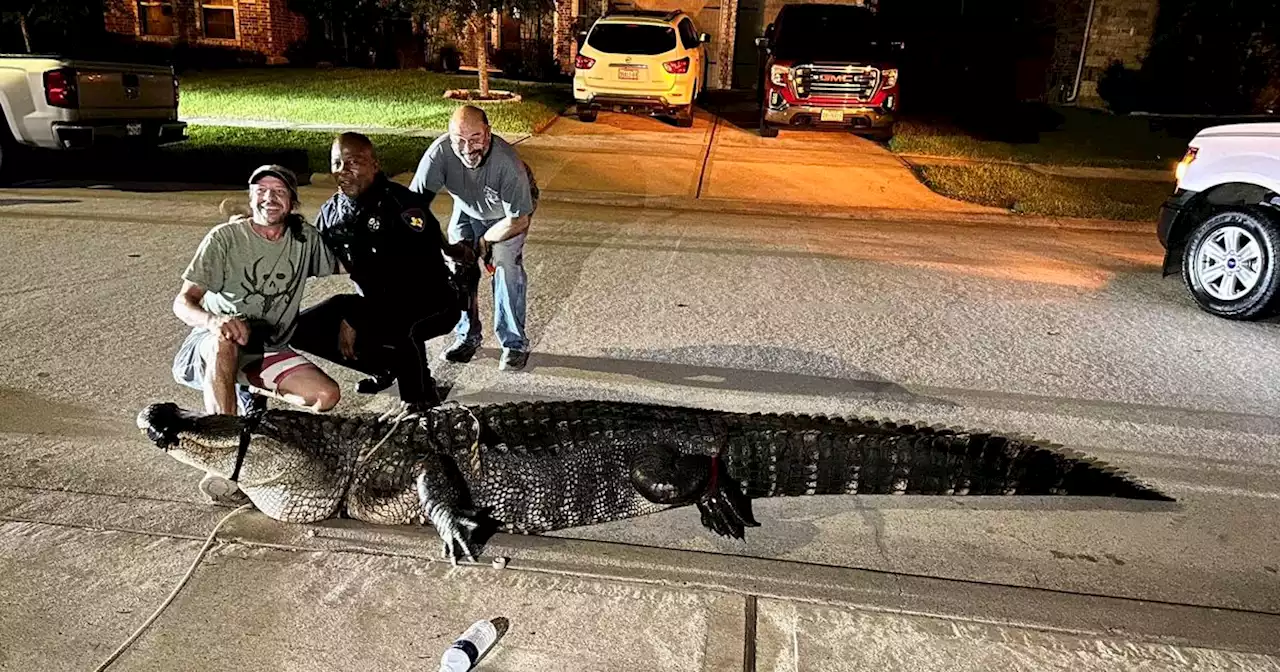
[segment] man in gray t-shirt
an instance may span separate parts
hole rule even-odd
[[[529,345],[525,332],[527,278],[523,262],[523,251],[531,215],[536,207],[536,189],[531,172],[509,143],[492,135],[487,117],[479,108],[469,105],[458,108],[450,122],[449,133],[436,139],[422,157],[410,188],[430,199],[443,188],[447,188],[455,203],[448,230],[449,243],[466,241],[474,247],[478,257],[490,265],[493,279],[495,333],[503,349],[499,365],[501,370],[520,370],[527,364]],[[473,285],[468,309],[456,326],[457,341],[442,354],[445,360],[465,363],[473,357],[483,339],[476,296],[478,288]]]

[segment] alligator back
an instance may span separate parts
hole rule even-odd
[[[1025,441],[989,434],[838,417],[784,414],[745,414],[679,407],[616,402],[586,401],[578,402],[524,402],[471,408],[481,424],[479,470],[466,478],[480,505],[497,507],[496,519],[514,522],[519,531],[539,531],[615,520],[665,508],[638,497],[628,477],[633,457],[645,446],[666,445],[686,454],[721,455],[732,477],[749,497],[845,494],[990,495],[1073,495],[1168,500],[1167,496],[1134,482],[1105,465]],[[454,409],[451,424],[460,426],[472,422],[466,410]],[[464,473],[470,460],[459,454]]]

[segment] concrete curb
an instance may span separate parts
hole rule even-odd
[[[1067,230],[1109,231],[1123,233],[1155,234],[1155,221],[1131,221],[957,211],[867,208],[831,210],[784,203],[747,203],[723,199],[675,197],[652,197],[604,192],[556,191],[544,189],[541,194],[541,202],[658,210],[712,212],[726,214],[854,221],[873,221],[975,225],[996,225]]]
[[[1116,179],[1134,181],[1174,182],[1172,169],[1153,169],[1116,167],[1085,165],[1029,163],[1007,160],[993,159],[976,159],[965,157],[894,152],[896,156],[912,166],[947,165],[999,165],[1025,168],[1046,175],[1076,178]]]

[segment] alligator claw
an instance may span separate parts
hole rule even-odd
[[[719,473],[716,475],[715,484],[695,503],[701,514],[701,521],[704,526],[721,536],[732,537],[741,540],[745,538],[745,527],[755,527],[760,525],[752,516],[750,499],[741,491],[736,481],[732,480],[727,469],[722,462],[717,461]]]
[[[465,557],[472,562],[476,562],[476,558],[470,544],[471,533],[475,531],[479,525],[476,512],[466,510],[458,512],[454,515],[445,517],[433,522],[443,543],[442,557],[448,558],[455,566],[459,557]]]

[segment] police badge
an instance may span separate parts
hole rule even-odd
[[[402,218],[409,227],[416,231],[423,231],[425,226],[427,215],[423,210],[416,208],[411,208],[402,213]]]

